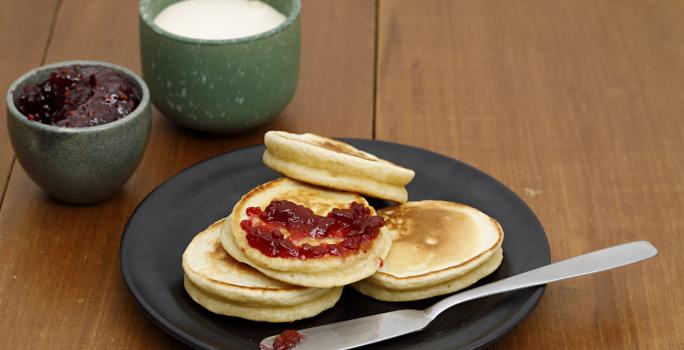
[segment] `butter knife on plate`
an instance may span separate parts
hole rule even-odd
[[[374,343],[407,334],[420,331],[425,328],[440,314],[451,307],[468,301],[492,295],[608,270],[648,259],[657,254],[657,249],[648,241],[636,241],[596,251],[551,264],[452,295],[423,310],[400,310],[299,330],[303,337],[301,343],[296,346],[296,350],[349,349]],[[271,350],[276,334],[262,340],[260,344],[262,349]]]

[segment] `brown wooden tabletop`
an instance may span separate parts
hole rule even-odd
[[[684,3],[676,1],[414,0],[303,0],[301,77],[295,99],[276,120],[256,130],[237,135],[207,135],[179,128],[155,111],[152,135],[142,163],[122,191],[104,203],[81,207],[65,205],[48,198],[29,178],[14,158],[3,117],[0,133],[0,349],[180,348],[184,346],[155,326],[137,307],[120,277],[118,251],[124,225],[135,206],[161,182],[186,167],[214,155],[261,142],[265,130],[311,131],[329,136],[349,136],[387,140],[426,148],[467,162],[499,179],[522,197],[538,215],[548,234],[553,261],[623,242],[646,239],[659,248],[659,256],[650,261],[601,274],[552,284],[531,316],[493,347],[497,349],[683,349],[684,345],[684,240],[678,236],[684,233],[684,20]],[[70,0],[0,0],[0,84],[5,88],[22,73],[41,64],[70,59],[93,59],[113,62],[140,71],[136,1]]]

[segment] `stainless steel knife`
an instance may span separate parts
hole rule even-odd
[[[538,268],[450,296],[423,310],[400,310],[299,330],[303,337],[302,341],[294,349],[301,350],[340,349],[349,349],[377,342],[422,330],[441,313],[453,306],[472,300],[492,295],[608,270],[648,259],[657,254],[657,249],[648,241],[637,241],[611,247],[568,259]],[[271,349],[276,335],[265,338],[261,342],[262,349]]]

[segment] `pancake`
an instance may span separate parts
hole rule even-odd
[[[263,156],[264,163],[269,167],[291,178],[305,182],[325,187],[362,194],[382,199],[403,203],[407,201],[408,195],[404,186],[412,180],[415,174],[413,170],[407,169],[377,157],[369,153],[359,150],[348,144],[328,138],[309,133],[301,134],[296,134],[279,131],[270,131],[265,134],[264,141],[267,148]]]
[[[220,233],[224,223],[223,219],[216,222],[200,233],[193,239],[184,252],[182,262],[185,275],[185,287],[193,299],[209,310],[221,314],[255,320],[274,322],[291,321],[312,316],[334,305],[341,294],[342,288],[323,289],[302,287],[288,284],[270,278],[249,266],[235,260],[225,252],[220,242]]]
[[[382,256],[386,256],[390,249],[392,242],[389,234],[382,235],[381,242],[377,242],[371,254],[377,258],[369,258],[353,264],[349,264],[339,263],[339,268],[332,271],[327,270],[306,272],[286,271],[275,270],[260,266],[249,260],[235,244],[231,230],[230,225],[226,224],[221,236],[221,242],[226,251],[237,260],[253,266],[255,269],[272,278],[297,285],[321,288],[328,288],[350,284],[365,278],[375,273],[382,264]],[[312,265],[311,270],[315,270],[316,265]]]
[[[325,293],[318,297],[305,303],[286,306],[253,305],[234,302],[214,295],[203,290],[196,285],[186,277],[184,280],[184,287],[193,300],[211,312],[228,316],[233,316],[255,321],[272,322],[272,323],[283,322],[290,322],[315,316],[324,311],[334,306],[341,296],[342,288],[335,288],[327,289]]]
[[[321,288],[341,286],[358,281],[375,273],[382,263],[392,244],[391,236],[388,230],[382,227],[374,238],[361,245],[358,250],[346,252],[340,255],[325,254],[324,256],[304,259],[291,257],[269,256],[249,244],[245,230],[240,226],[242,221],[250,218],[245,211],[251,207],[266,208],[272,201],[285,200],[310,208],[314,214],[325,216],[333,209],[348,208],[353,201],[366,207],[372,217],[376,213],[363,197],[350,193],[321,188],[285,178],[281,178],[257,187],[248,193],[235,205],[230,219],[224,226],[221,236],[221,242],[225,250],[235,259],[251,266],[268,276],[278,280],[297,285]],[[314,247],[319,246],[324,242],[330,245],[340,243],[343,238],[332,238],[314,239],[308,236],[302,239],[295,239],[293,243],[298,248],[307,243]],[[291,238],[291,232],[282,231],[286,238]]]
[[[501,247],[503,240],[503,232],[497,221],[474,208],[454,202],[427,200],[380,209],[379,214],[385,218],[387,229],[391,232],[394,241],[391,250],[377,273],[353,286],[363,293],[382,300],[391,301],[402,301],[415,300],[450,293],[464,288],[491,273],[500,265],[503,255]]]
[[[465,288],[475,283],[495,271],[500,265],[503,258],[503,251],[499,247],[490,258],[471,270],[465,274],[450,280],[426,287],[409,289],[391,289],[371,283],[366,280],[359,281],[352,285],[352,287],[363,294],[382,301],[398,302],[419,300],[441,295],[449,294]]]

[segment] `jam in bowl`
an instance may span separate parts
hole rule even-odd
[[[131,79],[111,68],[95,65],[73,65],[59,68],[52,72],[47,79],[36,84],[29,84],[23,87],[16,102],[16,106],[28,119],[46,124],[67,127],[83,127],[99,125],[114,121],[124,117],[129,114],[139,105],[141,92]]]
[[[138,166],[146,147],[151,126],[151,111],[148,88],[144,81],[128,69],[109,63],[94,61],[69,61],[42,66],[23,75],[10,86],[6,96],[8,133],[17,159],[28,175],[49,195],[64,202],[76,204],[88,204],[101,201],[112,196],[122,187]]]

